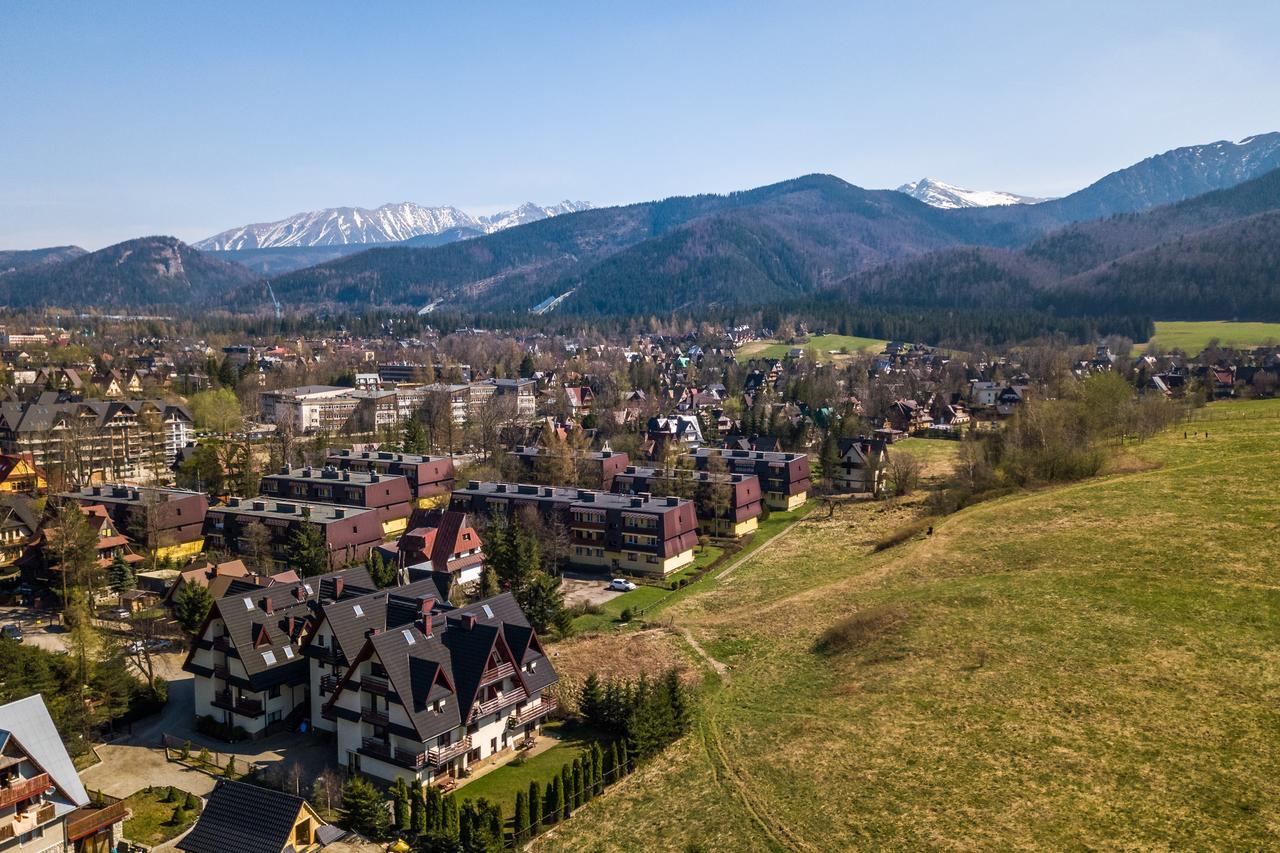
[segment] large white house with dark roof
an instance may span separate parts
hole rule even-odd
[[[546,691],[559,680],[539,639],[510,592],[463,607],[444,610],[422,605],[415,621],[370,632],[321,711],[335,725],[339,762],[354,770],[390,781],[397,777],[429,783],[456,777],[470,765],[502,753],[512,757],[519,742],[537,735],[544,719],[557,705]]]

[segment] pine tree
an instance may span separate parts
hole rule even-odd
[[[527,822],[531,832],[531,837],[536,836],[541,831],[542,807],[540,796],[540,787],[538,782],[535,780],[530,782],[527,802],[528,806]]]
[[[426,832],[431,833],[441,833],[444,827],[444,815],[443,796],[437,786],[429,785],[424,789],[424,809],[426,824]]]
[[[212,606],[213,598],[207,588],[195,583],[183,582],[174,597],[174,609],[177,620],[184,630],[192,634],[200,629]]]
[[[579,708],[587,723],[593,726],[602,727],[602,713],[604,706],[604,690],[597,675],[593,672],[587,676],[581,689]]]
[[[394,828],[400,832],[407,832],[410,824],[410,791],[402,776],[397,776],[390,788],[390,795],[392,800]]]
[[[380,839],[388,833],[388,819],[382,796],[368,780],[358,775],[352,775],[343,786],[343,805],[346,815],[346,823],[354,830],[372,839]]]
[[[543,818],[546,824],[554,824],[559,820],[563,802],[563,793],[562,778],[561,774],[556,774],[547,789],[545,800],[542,805]]]
[[[410,788],[410,833],[415,836],[423,835],[427,829],[427,819],[423,788],[421,782],[415,778]]]
[[[485,565],[482,570],[480,582],[480,598],[490,598],[500,594],[501,590],[496,572],[489,565]]]
[[[421,421],[416,417],[411,417],[405,421],[402,433],[403,450],[407,453],[424,454],[429,450],[427,446],[428,440],[426,431]]]
[[[572,769],[570,763],[564,763],[561,768],[560,779],[562,794],[561,816],[565,821],[570,818],[574,805],[574,790]]]
[[[517,791],[515,797],[513,821],[513,840],[518,845],[523,844],[528,838],[529,831],[528,820],[528,803],[527,794],[523,791]]]
[[[585,782],[584,778],[582,758],[574,758],[572,765],[573,797],[574,809],[580,808],[585,803],[584,786]]]
[[[672,666],[664,675],[665,694],[671,710],[671,717],[673,728],[672,740],[676,739],[685,734],[689,729],[691,722],[688,693],[680,680],[678,671]]]
[[[597,796],[603,792],[604,783],[603,770],[603,751],[598,742],[593,742],[591,748],[591,759],[593,786],[593,796]]]
[[[125,560],[122,553],[117,553],[112,562],[108,572],[108,584],[111,589],[118,594],[133,589],[136,585],[135,577],[132,569]]]
[[[610,742],[609,747],[604,756],[604,781],[606,785],[616,782],[620,775],[618,753],[618,743],[616,739]]]
[[[444,834],[451,838],[458,838],[460,830],[460,821],[457,800],[451,795],[443,798],[441,810],[442,812],[441,829]]]
[[[316,524],[301,524],[291,535],[289,541],[289,551],[292,563],[299,574],[305,577],[312,577],[329,571],[331,567],[328,550],[326,546],[324,534]]]

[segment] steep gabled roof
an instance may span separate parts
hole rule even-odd
[[[281,853],[286,850],[292,851],[292,831],[306,805],[302,798],[278,791],[220,778],[209,796],[203,811],[192,830],[175,845],[178,849],[192,853]]]
[[[54,801],[56,815],[61,816],[89,803],[89,798],[51,718],[41,694],[35,695],[0,706],[0,748],[11,740],[43,771],[48,775],[65,802]]]

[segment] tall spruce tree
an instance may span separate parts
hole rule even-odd
[[[573,779],[571,766],[568,762],[562,765],[560,780],[562,793],[561,817],[565,820],[569,819],[574,808]]]
[[[533,837],[540,833],[542,815],[540,793],[540,787],[537,780],[530,781],[527,802],[528,812],[527,821]]]

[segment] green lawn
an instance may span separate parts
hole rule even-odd
[[[833,353],[845,348],[851,353],[866,351],[876,353],[881,352],[888,341],[863,337],[832,334],[811,337],[807,343],[793,344],[777,341],[753,341],[740,348],[736,357],[741,363],[756,357],[782,358],[795,346],[807,351],[813,349],[818,350],[823,360],[830,360]]]
[[[175,789],[176,802],[165,802],[168,788],[159,787],[143,789],[123,800],[133,815],[123,824],[124,836],[131,841],[151,847],[175,837],[194,824],[202,809],[199,798],[195,798],[195,809],[184,810],[182,818],[178,823],[172,823],[176,806],[186,798],[187,792]]]
[[[714,562],[724,551],[720,546],[709,545],[697,554],[693,563],[664,579],[661,584],[639,584],[637,589],[614,597],[598,607],[601,612],[584,614],[574,619],[574,633],[581,633],[621,624],[617,621],[625,609],[635,611],[647,608],[673,593],[668,587],[671,582],[690,576],[701,568]]]
[[[555,722],[544,726],[544,735],[554,734],[562,742],[517,765],[509,763],[459,787],[455,792],[459,800],[476,800],[484,798],[501,806],[505,818],[512,817],[516,792],[528,792],[530,782],[535,781],[544,786],[559,772],[563,764],[571,762],[597,739],[594,733],[581,727],[567,727]]]
[[[998,498],[936,521],[934,535],[874,554],[875,539],[901,524],[909,509],[871,502],[839,504],[830,518],[818,512],[723,581],[708,580],[663,611],[729,669],[703,693],[698,732],[585,808],[588,812],[536,843],[537,850],[1152,849],[1261,849],[1274,847],[1280,797],[1280,661],[1275,640],[1280,634],[1280,452],[1280,401],[1216,403],[1199,413],[1186,440],[1182,425],[1125,451],[1133,460],[1120,474]],[[851,640],[839,653],[819,653],[817,639],[838,625]]]
[[[1219,339],[1220,345],[1244,348],[1280,341],[1280,323],[1211,321],[1199,322],[1186,322],[1156,321],[1156,335],[1148,345],[1157,344],[1165,350],[1180,349],[1193,356],[1203,350],[1213,338]]]

